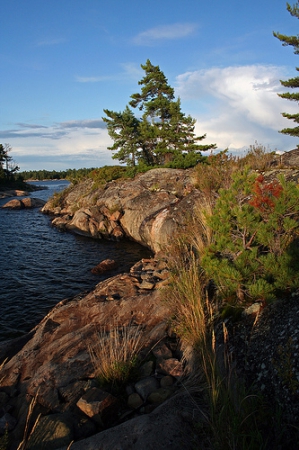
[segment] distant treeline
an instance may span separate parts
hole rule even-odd
[[[50,171],[46,170],[36,170],[24,171],[19,173],[20,177],[25,181],[30,180],[47,180],[60,179],[77,180],[88,176],[90,172],[94,170],[94,168],[82,168],[80,169],[70,169],[59,171],[54,170]]]

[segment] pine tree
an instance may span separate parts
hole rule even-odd
[[[135,166],[139,158],[139,151],[140,147],[139,140],[139,122],[135,117],[133,113],[127,105],[125,111],[116,113],[107,109],[103,110],[108,117],[102,119],[107,123],[108,135],[114,140],[114,144],[110,147],[107,148],[114,151],[119,150],[113,155],[113,159],[118,159],[120,162],[125,163],[129,166]]]
[[[209,219],[209,224],[213,232],[213,240],[204,253],[202,260],[202,265],[208,275],[213,279],[217,286],[224,302],[233,303],[251,303],[256,300],[267,301],[281,294],[285,295],[297,289],[299,285],[299,249],[298,245],[299,223],[299,190],[295,183],[287,182],[282,178],[277,181],[267,182],[263,176],[257,176],[246,171],[236,173],[233,177],[233,182],[230,188],[221,190],[212,215]]]
[[[292,46],[295,54],[299,54],[299,36],[290,36],[284,35],[278,32],[274,32],[273,35],[281,41],[283,46]],[[295,89],[299,87],[299,76],[295,77],[285,81],[281,80],[281,84],[285,87]],[[287,93],[277,94],[282,98],[294,101],[299,102],[299,92],[292,93],[286,92]],[[299,0],[296,4],[292,6],[287,2],[287,9],[292,16],[299,18]],[[299,136],[299,126],[291,128],[285,128],[280,131],[281,133],[296,137]],[[283,117],[293,120],[295,123],[299,123],[299,113],[297,114],[282,113]],[[295,69],[299,72],[299,67]]]
[[[123,113],[118,113],[108,110],[103,110],[109,118],[103,118],[107,125],[109,135],[114,141],[114,145],[108,148],[112,150],[118,150],[113,157],[134,166],[136,162],[151,166],[168,164],[173,167],[188,167],[195,166],[202,158],[201,152],[215,148],[215,144],[207,145],[198,144],[206,135],[196,137],[194,130],[196,121],[191,117],[182,113],[180,99],[175,100],[173,88],[168,84],[168,80],[158,66],[154,66],[148,59],[142,67],[146,74],[138,83],[142,86],[141,93],[136,93],[131,96],[130,106],[143,112],[141,119],[135,118],[128,105]]]
[[[14,160],[13,159],[9,154],[9,153],[12,149],[10,145],[8,144],[4,144],[4,147],[1,143],[0,146],[0,182],[6,181],[5,182],[14,180],[14,174],[20,170],[19,166],[15,164]]]
[[[164,74],[158,66],[154,66],[148,59],[145,65],[140,65],[146,74],[138,83],[142,86],[141,93],[132,94],[130,105],[135,108],[138,107],[140,111],[144,111],[142,118],[143,125],[142,130],[142,141],[144,145],[144,150],[148,155],[154,164],[162,165],[171,161],[175,163],[177,159],[183,166],[188,164],[183,164],[184,159],[189,161],[190,165],[195,165],[201,158],[201,151],[205,151],[216,147],[214,144],[210,145],[199,145],[198,142],[204,139],[206,135],[196,137],[194,131],[196,120],[182,113],[180,99],[175,100],[174,93],[174,89],[169,86],[168,81]]]
[[[147,153],[154,164],[163,164],[163,159],[162,154],[166,149],[168,143],[166,137],[168,123],[171,118],[171,105],[174,98],[174,89],[169,86],[168,81],[164,74],[158,66],[153,66],[149,59],[141,67],[145,72],[145,76],[137,83],[142,86],[141,93],[136,93],[131,96],[130,106],[137,108],[143,112],[142,120],[143,124],[142,131],[142,140],[144,149]]]

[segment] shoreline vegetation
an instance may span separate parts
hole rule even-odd
[[[114,434],[118,432],[116,444],[126,450],[159,447],[162,438],[173,450],[201,448],[209,450],[297,450],[299,439],[299,305],[299,149],[278,156],[255,142],[244,157],[236,157],[225,151],[213,154],[216,144],[201,144],[207,135],[195,136],[195,120],[181,111],[181,105],[163,72],[148,60],[142,66],[145,75],[139,82],[142,91],[131,95],[129,103],[121,113],[105,109],[103,119],[113,143],[109,150],[114,151],[113,158],[126,165],[79,171],[63,176],[71,181],[72,186],[49,201],[45,211],[56,216],[52,224],[98,238],[107,237],[118,239],[131,234],[135,224],[137,240],[155,251],[155,261],[144,260],[128,274],[99,283],[91,294],[54,308],[36,329],[41,341],[29,340],[21,351],[0,366],[0,392],[3,386],[4,407],[9,411],[9,402],[14,400],[15,409],[2,432],[0,450],[42,448],[41,441],[36,441],[36,430],[59,411],[64,413],[67,403],[78,415],[78,405],[90,402],[86,413],[94,429],[78,436],[64,435],[63,450],[87,448],[94,450],[116,448]],[[41,367],[34,365],[41,345],[49,338],[51,351],[69,317],[69,308],[79,305],[82,318],[84,304],[88,306],[87,324],[101,312],[109,310],[99,334],[94,327],[86,343],[76,328],[71,328],[73,342],[80,351],[79,358],[54,359],[48,367],[50,354],[40,361]],[[137,202],[139,211],[151,205],[147,223],[134,211],[127,222],[118,186],[129,179],[152,170],[156,173],[160,170],[188,170],[189,181],[182,184],[179,176],[167,186],[149,182],[141,186],[139,204],[134,193],[126,199],[127,210],[132,211]],[[138,325],[138,339],[147,326],[133,309],[146,306],[145,299],[154,302],[147,320],[155,320],[155,315],[164,310],[165,316],[156,323],[151,331],[162,325],[163,335],[150,342],[150,349],[139,361],[140,343],[123,328]],[[170,361],[185,370],[179,374],[167,373],[175,381],[176,389],[160,406],[147,404],[149,384],[159,385],[153,374]],[[166,326],[169,340],[165,353],[175,344],[181,355],[180,361],[175,358],[147,357],[165,336]],[[13,178],[19,169],[9,158],[10,145],[2,149],[2,179]],[[117,406],[129,393],[142,403],[121,415]],[[154,241],[171,208],[180,214],[171,218],[177,229],[165,227],[160,235],[163,248]],[[298,54],[299,37],[273,33],[285,45],[290,45]],[[144,368],[140,361],[150,364],[149,377],[135,381],[136,369]],[[52,440],[53,426],[45,442],[48,449],[63,449]],[[297,88],[299,80],[297,76],[281,83],[284,87]],[[23,178],[51,178],[51,175],[23,172]],[[299,101],[299,92],[278,94],[283,98]],[[299,127],[282,129],[282,133],[299,137]],[[291,16],[299,17],[299,6],[286,4]],[[102,340],[97,353],[90,348],[97,334]],[[189,198],[197,199],[191,214],[185,214]],[[18,391],[32,399],[29,406],[16,397]],[[298,123],[299,114],[282,113],[284,117]],[[71,375],[66,360],[71,364],[75,360],[76,375]],[[104,201],[111,185],[113,203]],[[104,404],[110,407],[110,419],[106,422]],[[64,381],[60,381],[60,390],[54,386],[63,371]],[[128,320],[123,309],[131,301]],[[33,360],[27,360],[27,349],[33,352]],[[72,316],[71,327],[76,327],[77,316]],[[127,385],[116,391],[124,378]],[[208,150],[212,151],[209,158],[201,154]],[[108,369],[98,375],[105,362]],[[132,108],[143,112],[135,117]],[[117,411],[122,417],[115,426]],[[176,426],[168,436],[172,421]],[[90,364],[98,376],[90,373]],[[126,353],[119,359],[115,353]],[[84,379],[85,387],[77,385]],[[176,397],[180,404],[173,407]],[[97,412],[92,411],[96,400]],[[34,376],[41,369],[40,378]],[[17,433],[19,441],[14,442]]]
[[[194,215],[186,219],[183,229],[165,249],[168,269],[171,275],[170,282],[161,290],[162,306],[169,308],[170,325],[183,353],[186,374],[179,384],[179,393],[185,392],[190,403],[188,408],[194,408],[197,412],[191,420],[193,444],[212,450],[249,449],[297,448],[299,433],[298,375],[299,371],[299,360],[295,350],[297,321],[291,327],[288,312],[292,310],[292,317],[296,317],[299,282],[298,278],[299,192],[298,185],[299,149],[278,157],[257,146],[244,159],[236,158],[225,152],[209,156],[206,163],[199,163],[192,171],[194,183],[192,188],[200,193],[201,199]],[[114,367],[114,361],[107,362],[111,367],[110,386],[104,387],[109,393],[115,385],[114,375],[124,374],[129,383],[139,365],[135,355]],[[106,193],[109,185],[107,172],[115,181],[117,173],[123,174],[124,168],[117,169],[114,165],[111,169],[103,168],[93,172],[89,183],[83,182],[81,186],[95,186]],[[266,332],[269,323],[277,332],[275,346]],[[63,210],[66,192],[55,198],[55,207]],[[162,189],[158,186],[148,186],[149,195],[154,199]],[[102,301],[116,302],[119,294],[111,294]],[[118,218],[116,205],[109,213]],[[81,448],[79,441],[70,446],[75,450]],[[98,357],[92,352],[92,363],[97,364]],[[181,187],[183,201],[188,192]],[[142,280],[149,290],[150,280]],[[86,191],[82,190],[80,196],[86,199]],[[281,326],[287,333],[277,333]],[[2,368],[1,373],[5,374],[7,363]],[[280,176],[287,173],[289,181]],[[79,189],[80,181],[72,186]],[[275,311],[271,320],[266,317]],[[112,351],[117,350],[111,340]],[[267,356],[258,345],[266,349]]]

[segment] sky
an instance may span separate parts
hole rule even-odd
[[[298,35],[298,19],[290,15],[283,0],[252,0],[248,3],[237,0],[127,0],[52,0],[48,2],[37,0],[1,0],[0,63],[0,143],[8,143],[12,148],[10,155],[22,170],[62,170],[70,168],[99,167],[118,163],[107,148],[112,144],[103,121],[104,109],[123,112],[133,93],[141,92],[138,82],[145,74],[140,66],[149,58],[153,65],[158,65],[181,100],[182,111],[196,119],[195,133],[200,136],[206,134],[203,144],[216,144],[219,151],[228,148],[231,153],[243,154],[252,145],[259,144],[270,150],[289,151],[298,145],[296,138],[279,133],[282,128],[295,126],[293,122],[282,117],[281,112],[298,113],[298,105],[276,95],[286,90],[279,81],[295,77],[299,60],[292,47],[285,47],[273,35],[273,31],[288,35]]]

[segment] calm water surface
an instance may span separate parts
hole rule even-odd
[[[51,226],[49,216],[43,214],[37,209],[15,211],[1,208],[8,199],[0,199],[0,337],[0,341],[19,336],[33,328],[49,311],[55,304],[64,299],[92,289],[98,282],[117,273],[128,271],[134,263],[150,254],[148,250],[130,241],[123,241],[119,243],[91,239],[60,231]],[[59,192],[67,186],[68,182],[61,180],[57,181],[33,183],[48,187],[48,189],[32,193],[31,196],[47,200],[55,192]],[[118,262],[120,268],[107,275],[93,275],[90,270],[102,260],[110,257]]]

